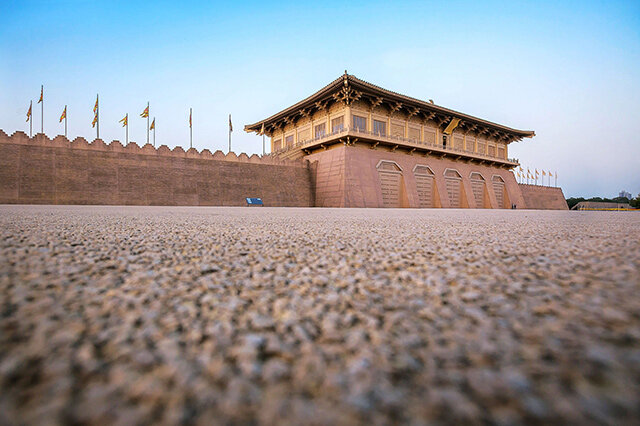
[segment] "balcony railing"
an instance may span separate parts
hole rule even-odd
[[[504,162],[519,164],[518,159],[512,158],[506,158],[460,149],[455,148],[451,146],[444,147],[441,143],[431,143],[424,141],[396,136],[386,135],[382,135],[355,127],[346,127],[340,130],[318,136],[308,140],[298,142],[294,144],[275,151],[271,154],[280,155],[295,150],[321,145],[323,141],[328,141],[338,139],[345,136],[358,135],[368,136],[370,138],[385,143],[402,145],[406,147],[412,147],[426,149],[439,152],[457,154],[492,161],[498,160]]]

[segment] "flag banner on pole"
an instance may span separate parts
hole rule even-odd
[[[189,126],[191,129],[192,125],[192,112],[190,108],[189,121]]]
[[[263,122],[260,133],[262,135],[266,134],[265,133],[265,127]]]
[[[98,101],[98,97],[97,96],[96,100],[93,110],[93,112],[97,114],[98,109],[99,105]]]
[[[535,175],[538,176],[539,176],[539,173],[537,169],[535,169]]]
[[[43,86],[41,86],[41,92],[40,97],[38,101],[38,103],[44,102],[43,101]]]
[[[542,176],[546,176],[546,173],[543,169],[542,172]]]
[[[233,130],[232,122],[231,118],[231,114],[229,114],[229,131],[232,132]]]
[[[148,105],[140,115],[143,118],[148,118],[149,116],[149,108]]]
[[[32,107],[31,104],[28,110],[26,116],[27,114],[27,118],[26,121],[27,123],[30,119],[32,115]]]
[[[149,129],[152,130],[155,128],[155,118],[154,118],[151,124]]]
[[[450,135],[453,130],[457,127],[460,121],[461,120],[457,118],[453,118],[449,124],[444,131],[445,134]]]
[[[66,117],[67,106],[66,108],[66,105],[60,117],[59,122],[62,122]]]
[[[125,117],[118,121],[121,122],[123,127],[128,125],[128,115],[125,115]]]
[[[97,122],[98,118],[97,112],[94,116],[94,118],[92,122],[92,127],[96,127],[95,126]]]
[[[548,174],[551,178],[553,175],[549,170]]]

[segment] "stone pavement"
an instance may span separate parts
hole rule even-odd
[[[168,423],[352,424],[425,423],[460,424],[575,423],[638,424],[640,409],[640,214],[629,212],[595,212],[224,208],[0,206],[0,424],[107,423],[111,424]]]

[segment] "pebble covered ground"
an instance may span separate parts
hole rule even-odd
[[[128,425],[145,423],[226,424],[520,424],[638,424],[640,415],[640,213],[626,212],[235,208],[0,206],[0,424],[106,423]]]

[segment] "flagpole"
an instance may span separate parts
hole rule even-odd
[[[228,133],[229,145],[229,149],[228,151],[230,154],[231,150],[231,116],[229,113],[229,129]]]
[[[67,116],[68,112],[67,111],[67,105],[65,105],[65,138],[67,138],[67,120],[68,120]]]
[[[153,146],[156,147],[156,132],[155,117],[154,118],[153,122],[154,124],[154,129],[153,129],[154,131]]]
[[[96,115],[97,121],[96,119],[97,128],[96,126],[97,132],[97,139],[99,139],[99,114],[100,110],[99,101],[99,96],[97,93],[97,106]]]
[[[30,114],[29,118],[30,126],[30,139],[32,136],[32,103],[32,99],[30,102],[30,110],[29,108]]]
[[[190,123],[189,121],[190,127],[190,148],[192,148],[192,108],[190,108]]]
[[[147,144],[149,144],[149,103],[148,101],[147,108],[147,140]]]
[[[263,139],[262,137],[263,141],[262,141],[263,143],[262,145],[263,149],[263,156],[265,156],[265,136],[263,132]]]
[[[41,133],[45,133],[43,131],[43,113],[44,99],[42,95],[41,110]],[[41,94],[43,94],[43,85],[41,85]]]
[[[126,123],[127,121],[126,130],[126,145],[128,145],[128,126],[129,128],[128,119],[128,113],[126,113]]]

